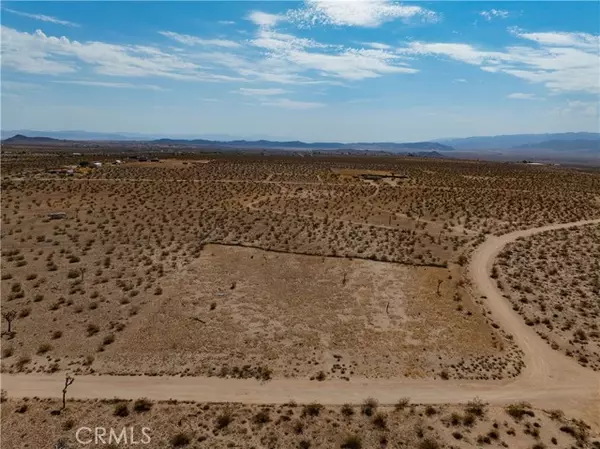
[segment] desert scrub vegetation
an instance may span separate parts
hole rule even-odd
[[[598,216],[600,187],[597,175],[562,168],[395,157],[313,157],[309,158],[206,155],[169,156],[160,163],[106,164],[101,168],[66,179],[45,170],[91,159],[63,153],[2,153],[2,306],[23,313],[12,322],[14,357],[1,361],[4,372],[19,369],[35,372],[71,367],[79,374],[100,371],[117,372],[124,361],[117,356],[123,345],[145,344],[121,338],[143,325],[148,315],[179,296],[176,276],[200,257],[208,243],[255,248],[286,254],[302,254],[346,260],[367,260],[452,270],[455,265],[465,265],[469,246],[486,233],[500,233],[552,222],[567,221]],[[446,372],[449,378],[507,377],[519,374],[518,360],[499,362],[491,352],[458,358],[443,366],[402,367],[403,375],[424,377]],[[316,353],[287,366],[292,375],[309,376],[324,370],[328,378],[349,378],[365,361],[358,356],[348,357],[334,369]],[[220,315],[229,313],[225,302],[216,295],[182,327],[193,333],[192,326],[201,326],[208,333]],[[210,372],[198,372],[190,365],[176,373],[217,375],[223,364],[238,366],[245,377],[244,366],[258,367],[265,363],[257,359],[232,361],[230,356],[211,361]],[[480,331],[476,309],[464,300],[453,305],[462,323]],[[154,355],[148,350],[143,366],[176,366],[171,355]],[[35,355],[39,346],[52,340],[51,359]],[[395,173],[402,177],[365,179],[364,174]],[[97,364],[83,364],[87,355],[99,352]],[[106,152],[98,157],[106,163],[120,157]],[[21,356],[33,358],[23,367],[15,364]],[[65,218],[53,220],[47,214],[64,211]],[[306,364],[316,359],[322,365],[307,371]],[[588,341],[593,330],[573,336]],[[114,344],[102,344],[106,335],[114,335]],[[204,312],[212,310],[214,318],[205,319]],[[268,364],[275,376],[283,372]],[[2,331],[7,332],[7,322],[3,320]],[[154,374],[166,371],[161,367]]]
[[[562,414],[530,409],[533,413],[521,416],[518,420],[507,414],[504,408],[490,406],[470,427],[451,417],[468,413],[469,405],[430,405],[436,410],[436,414],[427,414],[424,405],[412,405],[399,411],[392,406],[379,405],[374,416],[356,414],[349,418],[344,414],[342,406],[321,406],[317,415],[304,413],[303,408],[294,404],[268,405],[221,404],[168,401],[155,401],[150,408],[141,413],[136,412],[136,401],[111,400],[83,401],[68,400],[66,408],[59,414],[54,413],[61,405],[61,400],[43,399],[20,399],[4,398],[1,404],[3,443],[8,449],[24,449],[28,447],[44,447],[45,442],[56,444],[60,439],[66,447],[76,447],[74,431],[77,427],[98,425],[119,428],[125,426],[146,427],[150,428],[151,442],[146,447],[153,449],[208,447],[212,449],[224,449],[234,447],[258,447],[327,449],[400,448],[434,449],[439,448],[457,448],[464,449],[477,447],[531,449],[535,447],[579,448],[592,449],[592,435],[588,426],[583,422],[566,417]]]
[[[498,275],[498,283],[505,296],[510,299],[514,310],[521,314],[527,325],[532,326],[541,337],[554,349],[559,350],[578,361],[582,365],[600,372],[600,225],[590,225],[569,229],[550,231],[519,240],[507,246],[498,257],[494,267]]]

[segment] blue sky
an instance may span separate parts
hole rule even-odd
[[[359,1],[310,1],[304,2],[254,2],[1,2],[2,38],[2,129],[79,130],[107,132],[132,132],[165,135],[227,135],[246,138],[298,139],[309,141],[408,141],[473,135],[581,131],[598,131],[600,83],[600,2],[432,2],[400,3],[383,0]]]

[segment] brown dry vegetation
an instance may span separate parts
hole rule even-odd
[[[45,168],[78,161],[70,156],[28,155],[4,160],[2,184],[2,309],[16,312],[11,334],[3,337],[2,371],[18,372],[69,370],[80,373],[210,374],[237,377],[303,376],[317,379],[355,375],[374,377],[427,376],[458,378],[496,378],[517,375],[522,366],[517,349],[482,314],[465,284],[463,271],[468,251],[487,232],[499,233],[548,223],[572,221],[600,216],[600,176],[563,169],[504,164],[420,160],[407,158],[275,158],[229,157],[170,159],[160,163],[130,163],[85,171],[69,179],[45,173]],[[406,175],[405,179],[364,180],[355,171],[383,171]],[[48,212],[66,212],[65,220],[49,220]],[[126,363],[120,353],[137,354]]]
[[[399,401],[397,406],[385,406],[366,400],[363,406],[325,406],[315,403],[302,406],[293,404],[264,406],[233,404],[206,404],[174,401],[154,403],[146,401],[69,401],[65,410],[57,412],[61,405],[59,400],[13,399],[2,402],[2,421],[3,449],[54,447],[69,448],[80,447],[74,435],[80,427],[113,429],[118,434],[126,427],[127,444],[108,444],[108,434],[103,444],[90,444],[85,447],[145,447],[149,449],[190,448],[245,448],[326,449],[406,448],[427,449],[485,447],[496,448],[507,447],[519,449],[566,448],[598,448],[584,422],[570,419],[559,412],[533,409],[525,403],[511,405],[505,408],[487,406],[477,401],[455,406],[414,405],[405,400]],[[144,426],[151,439],[150,444],[140,445]],[[84,441],[89,438],[90,432],[82,431],[80,435]],[[130,445],[132,436],[138,442],[137,446]]]
[[[600,371],[600,225],[591,225],[569,230],[550,231],[517,241],[507,246],[498,258],[492,276],[497,278],[498,285],[513,304],[513,308],[523,316],[527,324],[533,327],[554,349],[559,350],[574,358],[581,364]]]

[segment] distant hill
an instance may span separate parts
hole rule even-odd
[[[520,149],[524,150],[529,149],[534,149],[558,151],[587,151],[600,153],[600,139],[594,140],[576,139],[578,140],[550,140],[541,142],[522,145],[513,148],[516,149]]]
[[[600,140],[600,133],[579,132],[575,133],[536,134],[499,135],[495,136],[483,136],[462,138],[440,139],[434,141],[453,146],[456,150],[482,150],[493,149],[497,150],[506,149],[510,149],[527,145],[533,145],[551,141],[596,141]]]
[[[10,144],[33,144],[54,143],[64,142],[66,141],[47,137],[31,137],[19,134],[18,134],[2,141],[3,143]]]

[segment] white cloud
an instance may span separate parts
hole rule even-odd
[[[218,23],[222,25],[235,25],[236,23],[235,21],[227,20],[219,20]]]
[[[318,71],[321,75],[349,80],[359,80],[379,77],[385,74],[400,73],[416,73],[417,70],[406,66],[399,55],[382,50],[370,49],[358,49],[324,45],[309,39],[301,39],[291,35],[278,33],[266,30],[260,30],[257,38],[251,43],[269,51],[269,60],[289,69],[293,68],[297,71]]]
[[[289,91],[279,88],[240,88],[237,93],[244,95],[251,96],[268,96],[281,95],[287,93]]]
[[[118,88],[125,89],[138,89],[160,91],[166,90],[159,86],[146,84],[138,84],[119,82],[91,81],[93,80],[61,80],[59,81],[53,81],[57,83],[78,85],[96,87]]]
[[[174,40],[185,45],[191,46],[198,45],[213,46],[227,48],[238,48],[242,46],[235,41],[220,39],[205,39],[194,36],[184,34],[180,34],[175,32],[169,31],[160,31],[159,34]]]
[[[315,102],[296,101],[284,98],[273,100],[261,102],[261,105],[278,107],[286,109],[300,110],[304,110],[313,109],[325,106],[323,103]]]
[[[407,47],[398,50],[399,54],[443,56],[469,64],[478,66],[484,71],[508,74],[535,83],[543,84],[552,92],[571,92],[576,91],[600,93],[600,59],[596,48],[586,46],[599,37],[587,35],[583,38],[581,33],[548,33],[530,34],[524,33],[517,36],[544,44],[537,48],[526,46],[513,46],[500,51],[481,50],[469,44],[453,43],[434,43],[412,42]],[[554,46],[559,40],[563,46]]]
[[[375,42],[366,42],[362,44],[378,50],[389,50],[393,47],[387,44]]]
[[[505,10],[490,9],[490,10],[485,11],[481,11],[479,14],[483,17],[488,21],[490,21],[495,18],[505,19],[509,16],[509,12]]]
[[[407,6],[387,0],[307,0],[304,8],[288,11],[286,16],[289,21],[296,23],[300,26],[307,27],[318,25],[377,27],[384,23],[398,19],[411,19],[417,17],[430,21],[437,21],[438,15],[434,12],[418,6]]]
[[[462,78],[457,78],[453,80],[453,83],[466,83],[467,81],[466,79]]]
[[[79,27],[79,25],[73,22],[68,21],[59,19],[54,17],[41,14],[33,14],[15,10],[7,8],[2,8],[2,10],[10,13],[35,20],[51,23],[62,25],[75,27]]]
[[[181,80],[224,81],[240,80],[238,78],[202,71],[202,67],[178,55],[172,55],[154,47],[135,45],[118,45],[95,41],[84,42],[72,41],[65,37],[48,36],[39,30],[31,34],[2,26],[1,30],[2,66],[21,72],[54,75],[73,73],[81,70],[82,65],[89,66],[98,74],[113,76],[136,77],[163,77]]]
[[[515,35],[521,38],[530,40],[542,45],[557,47],[572,47],[590,50],[600,51],[600,36],[583,33],[548,32],[534,33],[525,33],[521,32],[517,29],[512,28],[510,31]]]
[[[535,100],[539,99],[533,94],[527,93],[512,93],[507,96],[507,98],[511,99],[526,100]]]
[[[597,102],[575,101],[568,101],[565,106],[556,108],[551,111],[551,113],[569,117],[576,116],[592,117],[596,117],[597,120],[600,119],[600,104]],[[596,124],[598,123],[596,120]]]
[[[266,13],[259,11],[252,11],[247,18],[255,24],[262,27],[272,27],[276,25],[276,24],[284,19],[284,17],[279,15]]]

